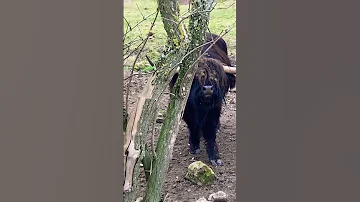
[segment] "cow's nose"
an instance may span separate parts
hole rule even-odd
[[[213,86],[211,85],[206,85],[203,87],[203,91],[205,95],[212,95],[213,93]]]

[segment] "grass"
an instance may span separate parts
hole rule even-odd
[[[124,21],[124,35],[127,31],[127,22],[130,24],[133,29],[126,34],[124,44],[125,44],[140,38],[138,37],[146,38],[147,33],[148,33],[155,16],[154,12],[156,12],[157,6],[157,0],[124,0],[124,16],[128,22]],[[235,0],[216,0],[217,4],[214,10],[211,12],[210,17],[209,28],[212,33],[219,34],[220,32],[229,28],[233,25],[236,19],[236,7]],[[165,43],[166,39],[166,33],[163,27],[161,16],[159,14],[152,30],[153,36],[147,43],[136,64],[137,69],[149,69],[149,65],[145,57],[146,53],[152,60],[156,60],[160,55],[159,51]],[[236,26],[232,30],[223,37],[226,41],[228,45],[229,53],[235,55],[236,53]],[[131,67],[135,59],[136,54],[133,54],[124,61],[124,68],[128,68]],[[180,10],[181,14],[185,13],[188,9],[188,5],[180,5]],[[130,45],[133,50],[140,42],[140,40],[132,45]],[[134,27],[138,22],[142,22],[138,26]],[[185,19],[185,26],[189,22]],[[147,17],[144,21],[144,17]]]

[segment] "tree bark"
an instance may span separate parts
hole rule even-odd
[[[171,48],[178,46],[183,39],[184,37],[185,31],[179,23],[179,17],[180,10],[178,2],[178,0],[158,0],[158,8],[160,12],[162,19],[165,31],[166,31],[168,39],[168,46],[169,44]]]
[[[161,130],[157,145],[156,152],[157,155],[153,162],[153,168],[147,184],[147,188],[145,200],[147,202],[158,202],[161,198],[161,194],[169,164],[172,156],[173,148],[179,128],[179,124],[181,120],[190,90],[197,65],[197,60],[200,55],[201,48],[195,51],[184,59],[181,63],[178,79],[173,89],[165,119]],[[203,44],[206,30],[208,26],[209,15],[210,5],[211,2],[204,0],[194,0],[192,3],[192,12],[195,13],[191,15],[189,23],[190,37],[190,41],[187,45],[185,54],[189,52]],[[167,12],[167,10],[160,10],[160,12]]]

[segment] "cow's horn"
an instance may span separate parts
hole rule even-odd
[[[236,74],[236,67],[227,66],[223,65],[224,71],[227,73],[232,74]]]

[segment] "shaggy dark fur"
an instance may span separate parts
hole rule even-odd
[[[222,165],[220,158],[216,141],[216,133],[220,126],[220,115],[223,101],[229,89],[235,87],[236,77],[233,75],[225,73],[222,66],[224,64],[230,66],[230,61],[227,55],[227,46],[224,40],[221,37],[212,48],[208,52],[208,54],[199,61],[198,66],[192,85],[187,103],[184,111],[183,118],[187,125],[190,133],[189,137],[190,151],[193,154],[198,154],[200,151],[200,143],[201,133],[206,141],[206,148],[208,155],[208,157],[212,165]],[[206,42],[211,41],[217,38],[217,35],[208,33],[206,36]],[[172,89],[179,74],[175,74],[170,83],[170,89]],[[210,43],[203,48],[202,53],[211,45]]]

